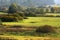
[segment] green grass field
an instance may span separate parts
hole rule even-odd
[[[23,40],[60,40],[60,38],[59,38],[53,37],[55,38],[51,37],[40,37],[28,36],[15,36],[11,35],[9,36],[4,36],[6,35],[2,36],[0,34],[1,39],[2,38],[8,39],[6,38],[12,39]]]
[[[46,25],[59,26],[60,26],[60,17],[28,17],[28,19],[25,19],[21,21],[17,22],[3,22],[3,24],[10,25],[19,25],[32,26],[37,26]]]
[[[24,19],[19,21],[20,22],[2,22],[4,26],[5,25],[9,25],[7,26],[12,25],[23,25],[27,27],[31,26],[34,27],[38,27],[44,25],[50,25],[54,27],[58,27],[59,29],[60,25],[60,17],[28,17],[28,19]],[[35,33],[33,32],[29,32],[17,33],[13,33],[15,32],[9,33],[10,32],[6,33],[3,34],[12,35],[14,34],[15,36],[19,36],[17,35],[22,36],[20,35],[24,36],[28,36],[27,35],[29,36],[33,36],[31,35],[35,36],[33,35]],[[44,37],[42,36],[46,37],[44,36],[55,37],[60,37],[60,31],[59,33],[55,33],[47,34],[40,34],[39,38],[41,36]],[[39,35],[38,33],[37,37]],[[2,15],[2,12],[0,12],[1,13]],[[5,13],[3,13],[3,14],[4,14]],[[28,34],[26,34],[26,33],[27,33]]]

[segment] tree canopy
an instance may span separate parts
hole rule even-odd
[[[18,10],[18,6],[14,3],[12,4],[11,4],[8,10],[8,13],[16,13]]]

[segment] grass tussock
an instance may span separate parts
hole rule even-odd
[[[45,26],[41,26],[36,29],[36,32],[39,33],[54,33],[56,31],[55,28],[49,25],[43,25]]]

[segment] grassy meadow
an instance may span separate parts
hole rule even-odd
[[[7,36],[3,35],[5,36],[0,36],[1,38],[5,38],[5,39],[9,38],[9,40],[14,40],[12,39],[19,40],[60,40],[60,38],[56,38],[50,37],[39,37],[27,36],[12,36],[14,35],[10,36]]]
[[[28,17],[28,19],[25,19],[21,21],[17,22],[3,22],[4,25],[23,25],[24,28],[24,26],[27,27],[32,27],[30,26],[35,27],[39,27],[43,25],[50,25],[54,27],[58,27],[56,28],[60,29],[60,17]],[[14,35],[14,34],[22,36],[27,36],[28,35],[29,36],[33,36],[31,35],[35,33],[34,32],[25,32],[19,33],[15,34],[17,33],[12,32],[12,35]],[[59,33],[55,33],[54,35],[54,33],[50,34],[46,35],[48,34],[40,34],[41,37],[45,36],[56,37],[60,37],[60,33],[59,35],[60,31]],[[10,35],[11,35],[10,33],[6,33]],[[29,33],[33,33],[31,34]],[[26,33],[27,33],[28,34],[26,34]]]
[[[18,4],[18,6],[15,1],[15,3],[13,2],[12,1],[11,5],[6,4],[8,5],[4,5],[0,6],[0,40],[60,40],[60,7],[54,8],[56,7],[50,6],[52,7],[48,6],[45,7],[41,5],[41,7],[37,7],[39,6],[35,7],[34,6],[32,7],[27,7],[29,6],[24,7]],[[6,7],[5,8],[5,6],[6,6]]]
[[[37,26],[46,25],[59,26],[60,26],[60,17],[26,17],[29,19],[24,19],[17,22],[1,22],[5,25],[19,25],[32,26]],[[45,13],[48,15],[54,15],[52,16],[60,15],[59,13],[53,13],[55,14],[51,13],[52,14],[49,13]],[[0,12],[0,14],[8,14],[6,13]]]
[[[60,26],[60,17],[28,17],[28,19],[25,19],[21,21],[17,22],[3,22],[4,25],[19,25],[32,26],[37,26],[46,25],[59,26]]]
[[[9,25],[22,25],[24,29],[24,27],[27,27],[28,28],[28,27],[39,27],[43,25],[51,25],[52,27],[57,27],[58,29],[57,30],[59,33],[52,33],[50,34],[49,32],[48,34],[42,34],[42,33],[41,34],[35,34],[35,32],[33,31],[32,32],[6,32],[5,33],[3,32],[4,35],[2,35],[2,37],[6,37],[7,36],[7,37],[10,37],[10,36],[13,37],[17,38],[18,40],[35,40],[35,38],[36,38],[36,40],[40,39],[45,40],[46,39],[46,40],[49,39],[49,40],[56,40],[54,38],[53,39],[52,38],[50,39],[50,37],[60,37],[60,17],[27,17],[28,19],[24,19],[17,22],[2,22],[3,25],[7,25],[9,27]],[[39,37],[34,37],[34,36],[38,36],[39,35]],[[47,39],[43,37],[47,37]],[[31,37],[28,37],[28,36],[31,36]],[[2,14],[2,12],[0,12]],[[11,36],[12,34],[13,36]],[[24,36],[23,38],[22,36]],[[57,39],[60,40],[60,39]],[[6,35],[4,36],[4,35]],[[4,14],[4,13],[3,13]],[[6,26],[5,26],[6,27]],[[14,29],[13,29],[14,30]],[[59,31],[58,31],[59,30]],[[34,35],[33,34],[34,34]],[[1,36],[1,35],[0,35]],[[8,36],[7,36],[8,35]],[[27,36],[27,37],[26,36]],[[32,36],[33,36],[33,37]],[[26,37],[26,38],[25,38]]]

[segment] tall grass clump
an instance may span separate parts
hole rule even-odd
[[[49,25],[43,25],[45,26],[41,26],[38,28],[36,30],[37,33],[52,33],[56,32],[55,28]]]

